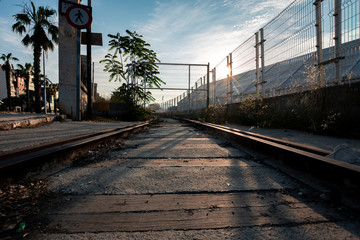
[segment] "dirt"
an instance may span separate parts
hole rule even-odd
[[[0,240],[15,239],[30,239],[35,232],[43,232],[47,223],[45,219],[39,217],[39,213],[55,208],[63,202],[67,200],[64,196],[53,193],[48,189],[47,179],[41,179],[33,177],[26,177],[20,180],[8,179],[2,179],[0,183]],[[120,150],[124,148],[123,140],[119,139],[106,142],[93,149],[86,154],[76,159],[72,162],[72,166],[76,167],[85,166],[92,163],[101,162],[103,158],[103,154],[112,151]],[[31,173],[34,177],[38,173]]]
[[[33,221],[42,209],[43,203],[51,199],[51,195],[48,190],[46,180],[28,178],[16,183],[1,183],[0,188],[0,239],[23,239],[29,235],[29,231],[41,226],[41,224]]]

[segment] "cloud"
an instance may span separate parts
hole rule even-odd
[[[289,4],[289,0],[264,0],[256,1],[234,0],[222,0],[206,1],[200,0],[194,1],[158,0],[152,12],[146,20],[138,20],[132,23],[132,28],[144,36],[144,40],[150,43],[152,48],[158,55],[159,59],[163,62],[198,63],[209,63],[212,69],[232,51],[244,41],[250,37],[285,8]]]
[[[13,23],[4,18],[0,18],[0,33],[1,31],[0,38],[0,49],[2,53],[6,51],[10,51],[7,49],[15,49],[15,52],[18,52],[22,54],[32,54],[31,48],[27,48],[21,43],[22,37],[11,30],[11,27]]]
[[[220,2],[219,0],[210,4],[203,1],[196,1],[195,3],[183,2],[174,1],[158,1],[153,13],[150,18],[146,23],[140,22],[135,23],[135,27],[144,35],[145,40],[150,42],[162,61],[187,61],[192,63],[196,61],[215,63],[223,58],[231,51],[252,35],[274,17],[274,12],[280,12],[284,7],[288,5],[288,1],[280,0],[265,0],[258,2],[240,0],[236,1],[225,0]]]

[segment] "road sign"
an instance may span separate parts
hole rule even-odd
[[[70,25],[71,25],[76,28],[80,29],[84,29],[89,27],[91,25],[92,21],[92,16],[90,12],[85,6],[79,5],[75,5],[68,7],[68,8],[66,12],[66,18]]]

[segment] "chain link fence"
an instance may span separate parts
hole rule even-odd
[[[295,0],[273,19],[242,43],[211,70],[208,64],[159,64],[160,77],[166,84],[160,89],[150,89],[159,105],[161,111],[174,111],[189,112],[212,105],[223,105],[239,102],[250,96],[266,98],[294,93],[329,86],[343,84],[348,84],[360,80],[360,0]],[[111,87],[108,83],[107,88]]]
[[[209,87],[212,94],[212,104],[217,105],[239,102],[250,95],[264,98],[283,95],[306,90],[358,81],[360,77],[359,52],[360,44],[359,33],[360,29],[359,12],[359,0],[295,0],[279,14],[262,28],[241,44],[213,69],[215,82]]]

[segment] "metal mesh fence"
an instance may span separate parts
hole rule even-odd
[[[269,97],[287,94],[347,82],[360,80],[360,41],[359,0],[295,0],[279,14],[261,29],[241,44],[214,68],[216,82],[210,86],[210,93],[213,104],[217,105],[238,102],[250,95]]]
[[[160,104],[162,110],[184,112],[207,107],[209,104],[216,105],[221,105],[239,102],[251,95],[258,97],[270,97],[293,93],[338,84],[347,84],[360,79],[360,0],[295,0],[286,8],[262,28],[258,30],[221,61],[210,71],[208,65],[173,64],[167,65],[159,65],[160,77],[167,84],[163,86],[163,90],[151,89],[156,102]],[[113,88],[111,84],[105,85],[101,84],[102,88]],[[102,80],[103,73],[98,73]]]
[[[173,64],[161,63],[157,65],[160,73],[158,77],[166,83],[161,85],[161,89],[155,88],[145,88],[144,91],[150,91],[155,100],[154,102],[160,105],[160,110],[171,111],[189,111],[195,109],[205,108],[207,105],[207,80],[208,64]],[[109,95],[99,95],[102,97],[107,99],[111,97],[111,93],[113,92],[125,82],[124,80],[121,82],[109,82],[109,74],[103,71],[105,65],[97,62],[94,67],[95,84],[97,85],[97,92],[107,92]]]

